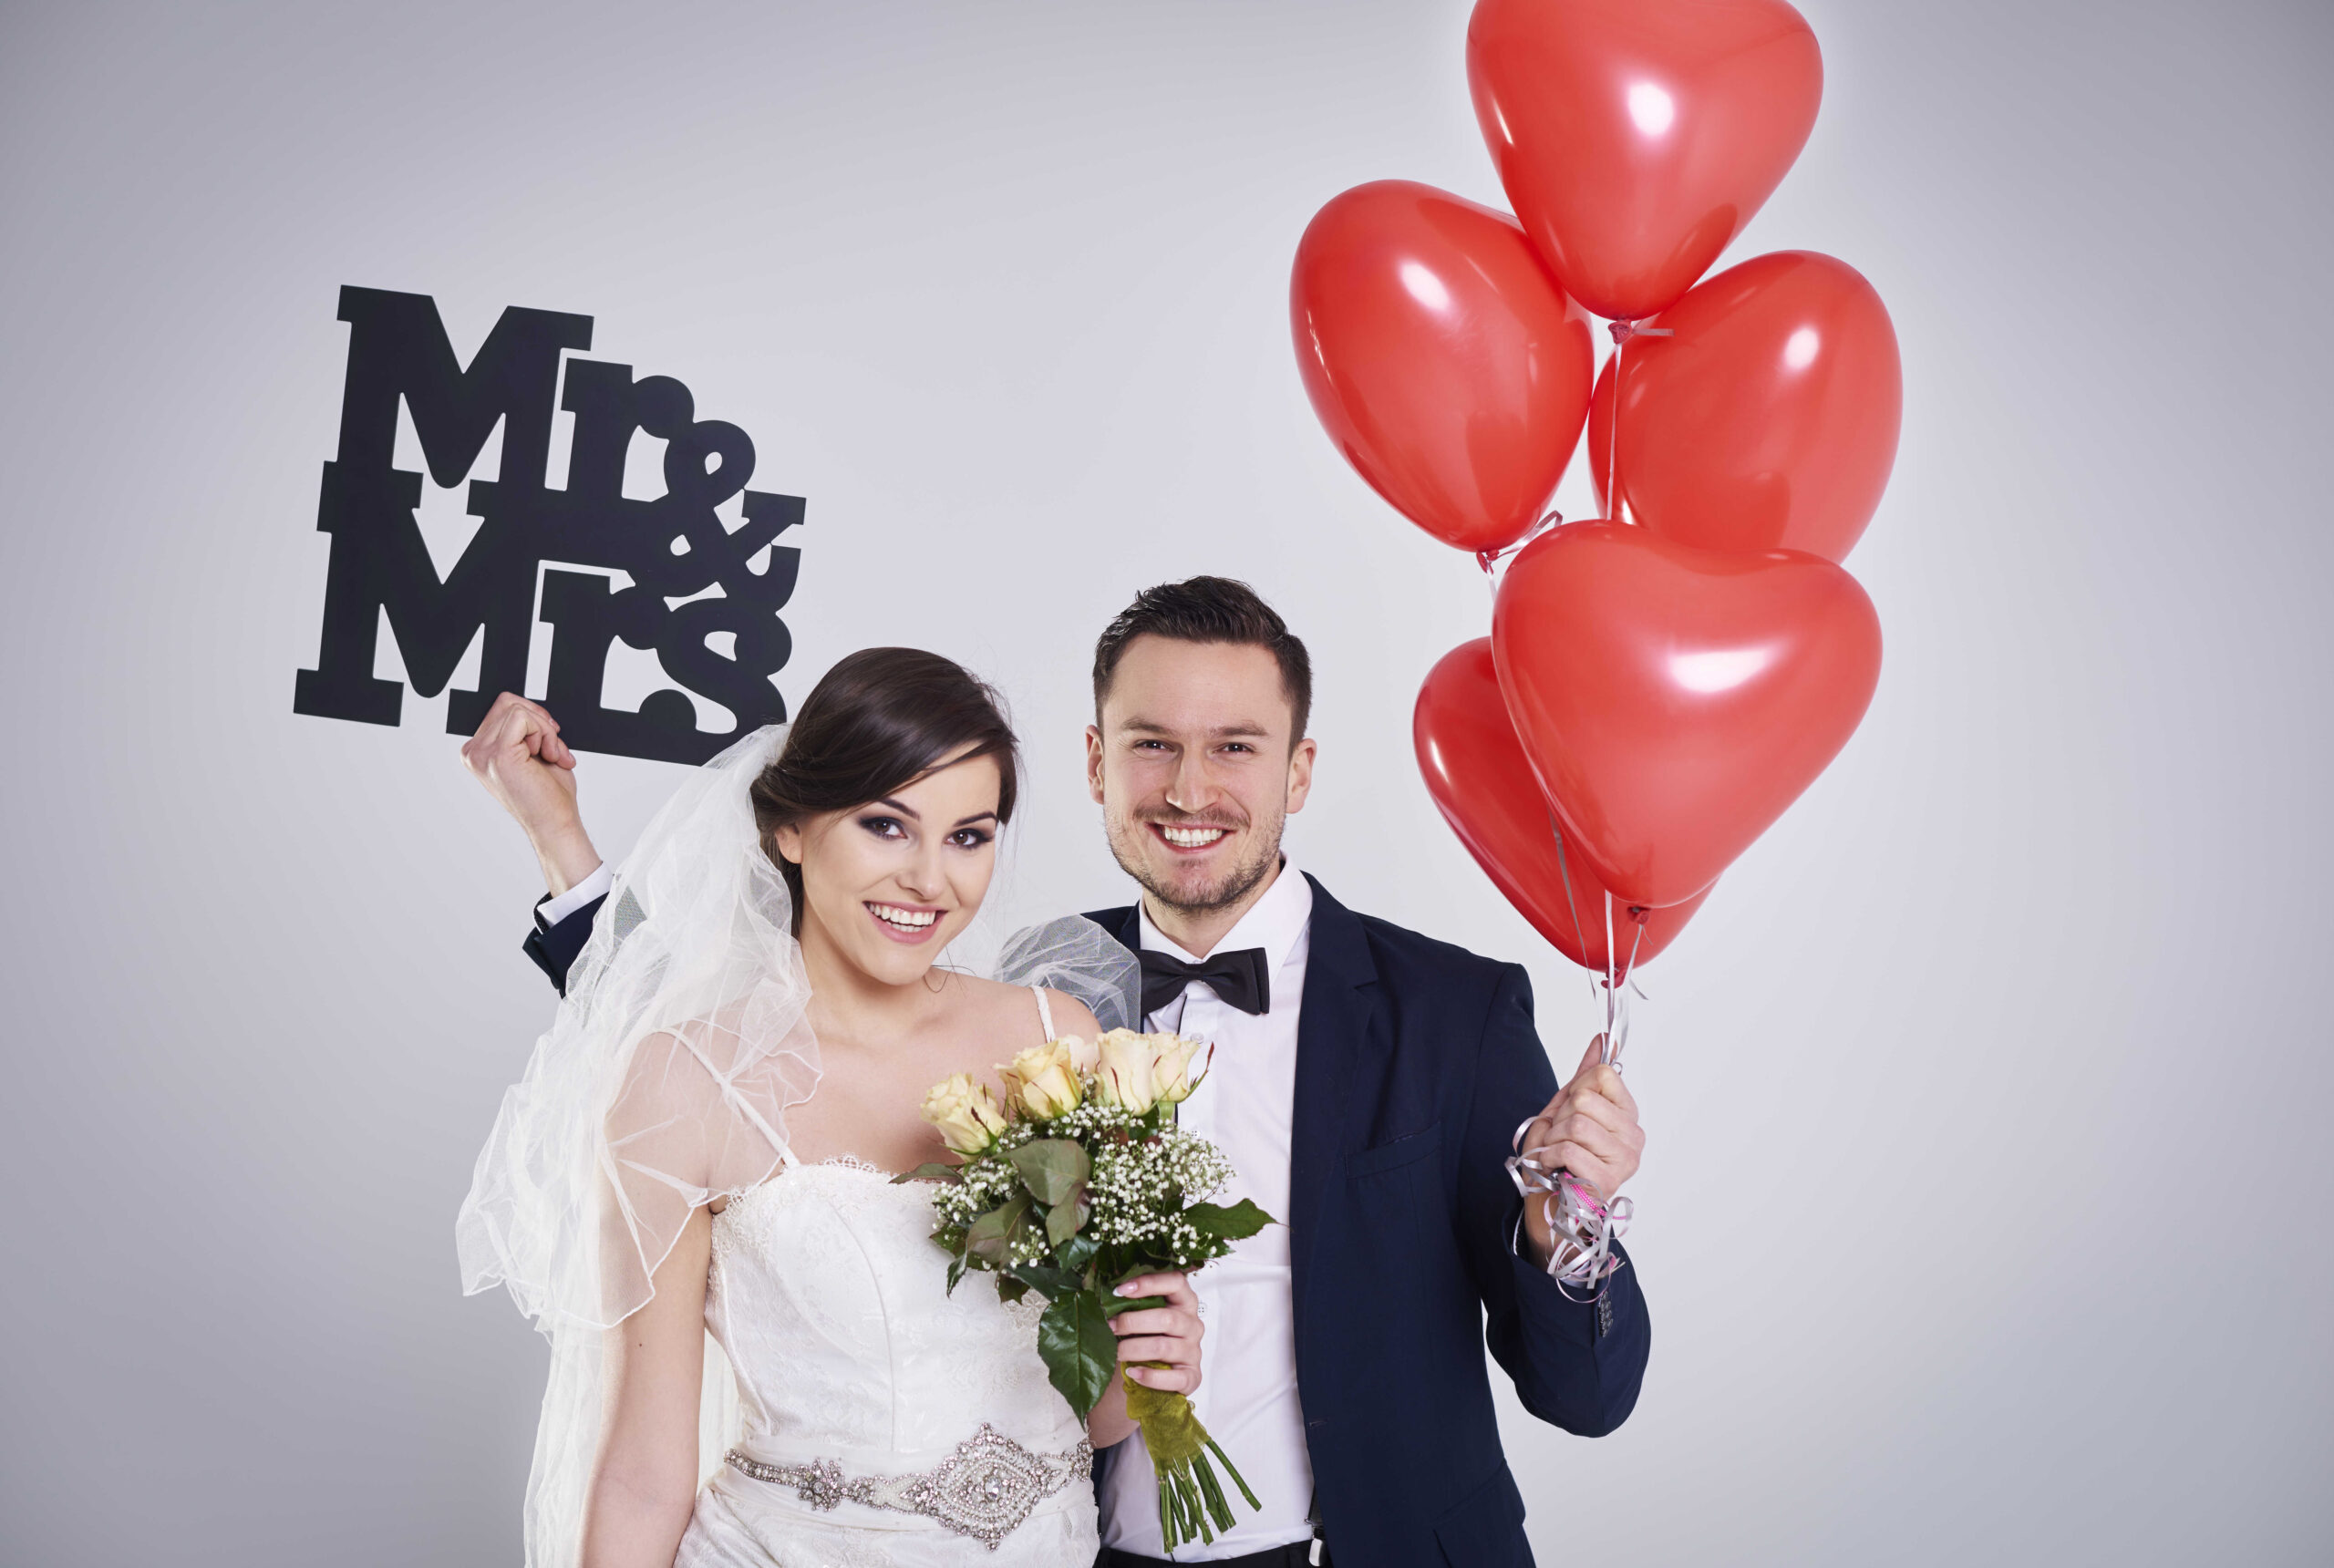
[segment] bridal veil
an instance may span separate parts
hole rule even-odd
[[[786,1156],[786,1111],[808,1099],[821,1078],[819,1051],[805,1017],[811,990],[794,939],[789,891],[759,841],[749,788],[785,744],[786,727],[770,726],[738,742],[691,775],[656,816],[617,872],[548,1033],[539,1038],[522,1081],[507,1091],[456,1222],[465,1292],[503,1284],[552,1342],[552,1362],[525,1503],[526,1560],[531,1568],[569,1568],[574,1562],[602,1420],[604,1336],[653,1296],[653,1276],[698,1206],[768,1181]],[[1001,979],[1049,985],[1088,1003],[1107,1027],[1138,1022],[1139,970],[1133,956],[1091,923],[1071,916],[1016,934],[1000,954]],[[735,1382],[718,1346],[708,1338],[698,1448],[703,1468],[717,1466],[738,1425]]]

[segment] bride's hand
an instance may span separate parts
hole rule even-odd
[[[1158,1391],[1190,1394],[1201,1382],[1201,1341],[1204,1332],[1195,1296],[1185,1274],[1163,1273],[1132,1278],[1118,1290],[1121,1297],[1160,1296],[1164,1304],[1123,1311],[1111,1320],[1123,1375],[1110,1378],[1109,1388],[1089,1417],[1089,1436],[1096,1449],[1110,1448],[1132,1433],[1136,1425],[1127,1412],[1124,1376]],[[1128,1366],[1145,1362],[1163,1362],[1164,1367]]]
[[[1134,1277],[1116,1288],[1121,1297],[1164,1297],[1164,1305],[1125,1311],[1110,1320],[1113,1332],[1119,1336],[1118,1357],[1121,1364],[1164,1362],[1166,1367],[1130,1366],[1125,1375],[1139,1384],[1164,1392],[1193,1393],[1201,1384],[1201,1346],[1204,1332],[1196,1297],[1186,1275],[1179,1273],[1164,1273]]]

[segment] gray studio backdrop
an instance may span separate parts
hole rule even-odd
[[[506,1297],[459,1295],[450,1227],[477,1148],[552,1003],[517,948],[537,873],[515,834],[457,767],[441,696],[386,728],[294,716],[293,673],[315,659],[329,542],[313,527],[339,408],[344,283],[434,294],[465,356],[510,304],[594,315],[594,356],[676,377],[758,444],[756,487],[808,497],[789,696],[854,646],[910,642],[964,658],[1010,694],[1033,774],[1005,901],[1033,914],[1122,896],[1078,773],[1090,638],[1139,585],[1207,569],[1255,582],[1316,650],[1321,779],[1292,847],[1346,902],[1533,968],[1550,1049],[1568,1069],[1592,1022],[1585,985],[1506,908],[1434,814],[1409,757],[1410,700],[1431,660],[1488,625],[1481,573],[1376,501],[1315,428],[1286,338],[1286,265],[1313,209],[1362,180],[1406,176],[1500,201],[1464,94],[1461,0],[519,6],[14,4],[0,11],[0,604],[8,760],[0,804],[6,1089],[0,1096],[0,1560],[15,1566],[510,1563],[544,1356]],[[1505,1411],[1544,1563],[2303,1563],[2334,1555],[2329,1490],[2327,870],[2326,418],[2329,13],[2319,4],[1816,4],[1829,86],[1806,155],[1731,254],[1812,246],[1863,268],[1894,311],[1907,375],[1904,444],[1887,501],[1851,563],[1885,617],[1889,659],[1864,729],[1647,975],[1630,1072],[1651,1136],[1633,1236],[1658,1328],[1643,1402],[1620,1434],[1586,1443]],[[582,792],[604,845],[620,851],[680,775],[669,765],[587,757]],[[459,492],[429,490],[422,511],[448,561],[464,535]]]

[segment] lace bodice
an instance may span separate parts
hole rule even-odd
[[[838,1463],[844,1476],[931,1473],[985,1427],[1038,1454],[1064,1454],[1080,1444],[1084,1429],[1049,1382],[1035,1346],[1040,1301],[1002,1305],[989,1278],[970,1278],[947,1294],[944,1254],[931,1242],[930,1189],[850,1159],[787,1166],[771,1181],[736,1198],[715,1218],[705,1320],[731,1361],[740,1395],[742,1431],[734,1447],[750,1469]],[[929,1518],[842,1501],[821,1508],[789,1487],[726,1467],[703,1494],[677,1566],[747,1563],[897,1564],[1084,1563],[1093,1556],[1094,1494],[1081,1480],[1056,1490],[994,1550]]]

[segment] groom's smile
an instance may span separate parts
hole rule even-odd
[[[1176,826],[1154,821],[1151,826],[1171,848],[1176,851],[1196,852],[1213,848],[1230,833],[1231,829],[1210,826]]]

